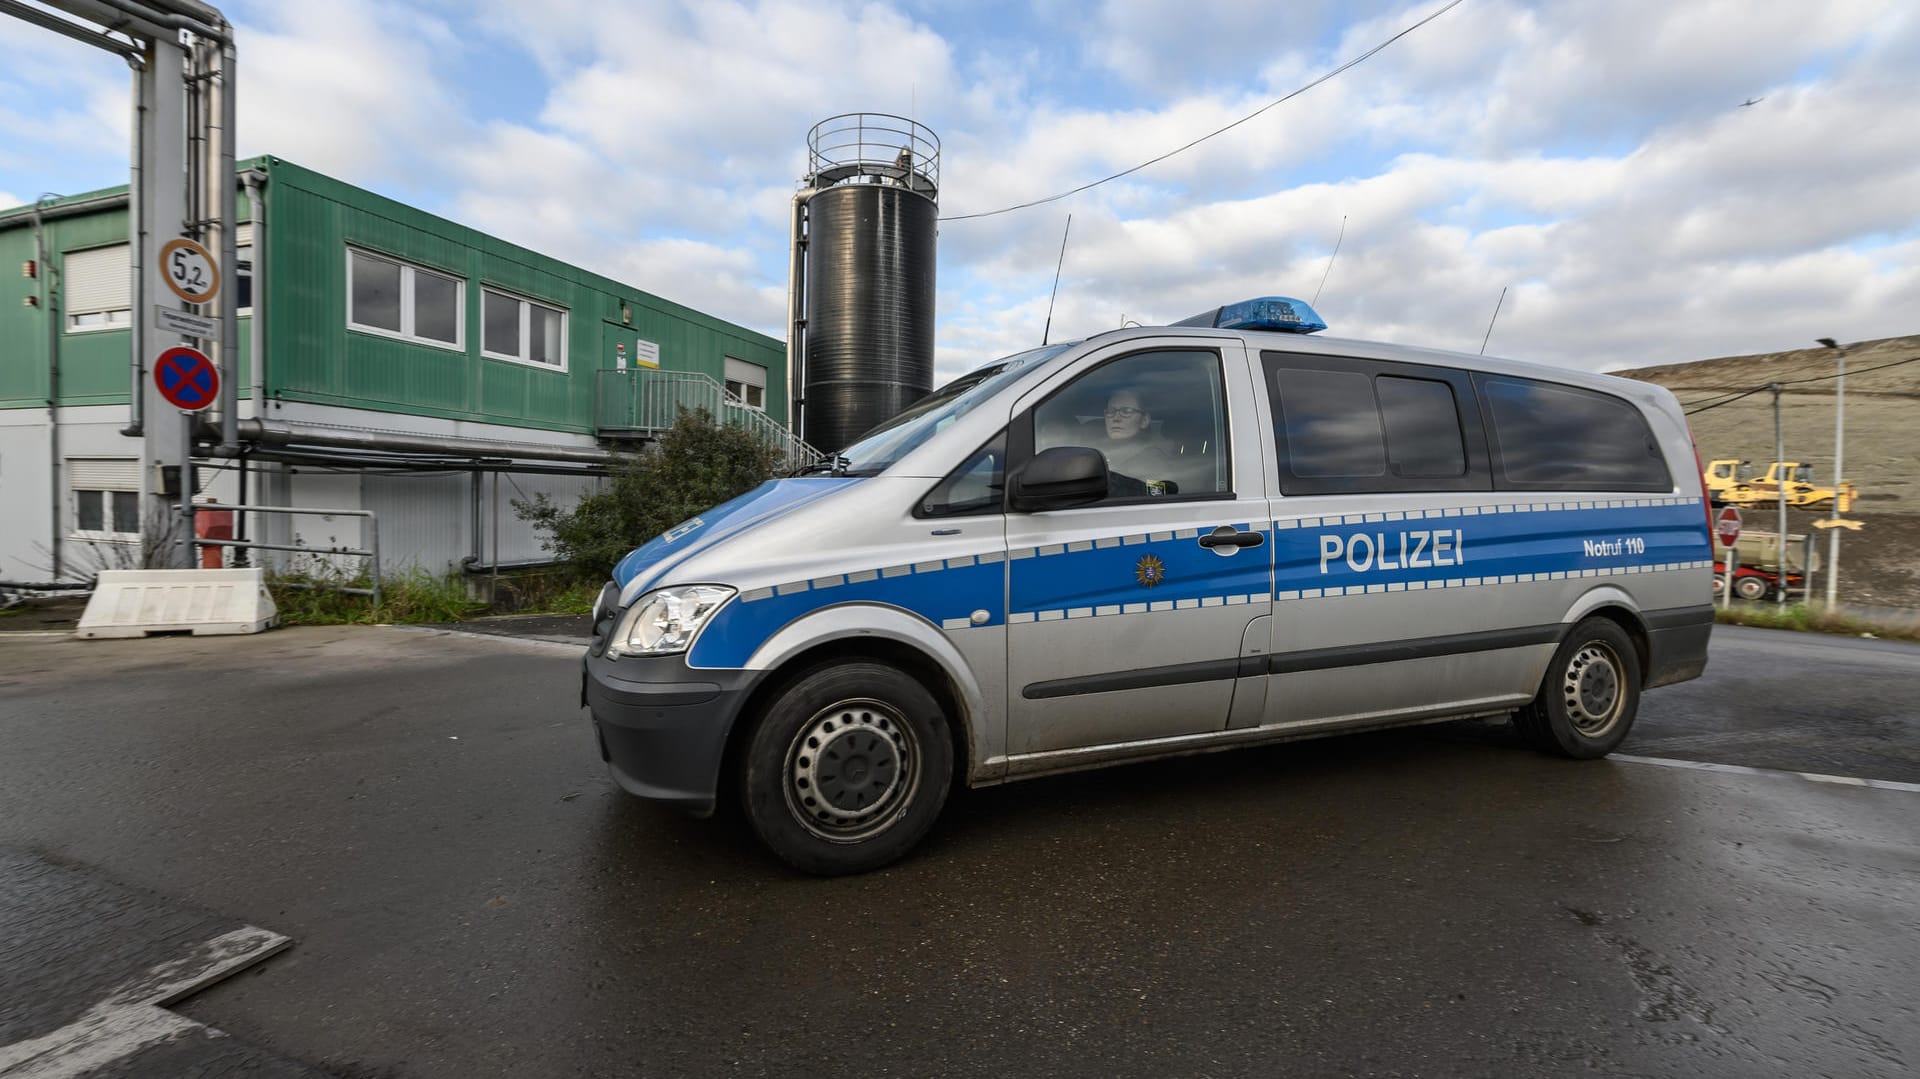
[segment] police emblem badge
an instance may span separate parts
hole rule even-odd
[[[1164,563],[1154,554],[1146,554],[1139,559],[1135,566],[1136,579],[1141,585],[1151,588],[1163,583],[1165,576]]]

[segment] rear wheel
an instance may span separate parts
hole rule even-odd
[[[1642,676],[1637,653],[1625,632],[1612,620],[1594,616],[1577,624],[1557,649],[1535,700],[1516,715],[1517,725],[1538,750],[1577,759],[1596,759],[1615,749],[1627,736],[1636,714]]]
[[[1757,600],[1766,596],[1769,590],[1768,584],[1763,578],[1752,576],[1736,577],[1734,583],[1734,595],[1745,600]]]
[[[934,697],[912,676],[879,662],[839,662],[809,671],[783,690],[759,720],[743,758],[742,797],[745,811],[758,837],[783,860],[802,871],[823,875],[863,872],[896,861],[923,837],[943,807],[953,773],[953,753],[945,716]]]
[[[1726,577],[1720,573],[1715,573],[1712,579],[1712,595],[1717,599],[1725,595],[1727,584]]]

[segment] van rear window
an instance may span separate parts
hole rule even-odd
[[[1496,472],[1505,488],[1527,490],[1614,491],[1666,492],[1672,490],[1672,480],[1659,446],[1641,411],[1622,399],[1589,390],[1512,377],[1483,375],[1475,378],[1494,430]]]

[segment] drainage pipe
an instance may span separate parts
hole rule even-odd
[[[252,412],[255,419],[265,419],[266,314],[267,256],[267,203],[262,190],[267,176],[258,170],[251,169],[243,176],[252,227],[251,310],[249,339]],[[237,266],[233,271],[237,282]]]
[[[52,269],[48,262],[41,208],[44,197],[34,205],[33,223],[36,265],[40,278],[43,298],[42,311],[47,321],[47,405],[50,431],[49,446],[49,505],[51,574],[57,579],[64,576],[62,556],[61,487],[62,460],[60,439],[59,384],[60,297],[56,297]]]

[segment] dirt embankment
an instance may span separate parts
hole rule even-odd
[[[1851,344],[1846,349],[1844,479],[1857,485],[1861,495],[1849,517],[1863,521],[1860,532],[1846,532],[1841,538],[1840,590],[1846,602],[1920,608],[1920,335]],[[1835,416],[1837,357],[1832,350],[1817,347],[1777,353],[1729,357],[1613,373],[1667,386],[1690,411],[1689,419],[1702,459],[1739,458],[1753,462],[1757,475],[1775,458],[1774,397],[1765,386],[1781,383],[1781,421],[1786,458],[1812,465],[1817,483],[1828,484],[1834,475]],[[1774,531],[1772,507],[1745,510],[1748,529]],[[1792,512],[1790,531],[1803,532],[1818,515]],[[1829,541],[1822,533],[1819,546],[1824,560]],[[1734,395],[1758,388],[1759,392],[1735,399]]]

